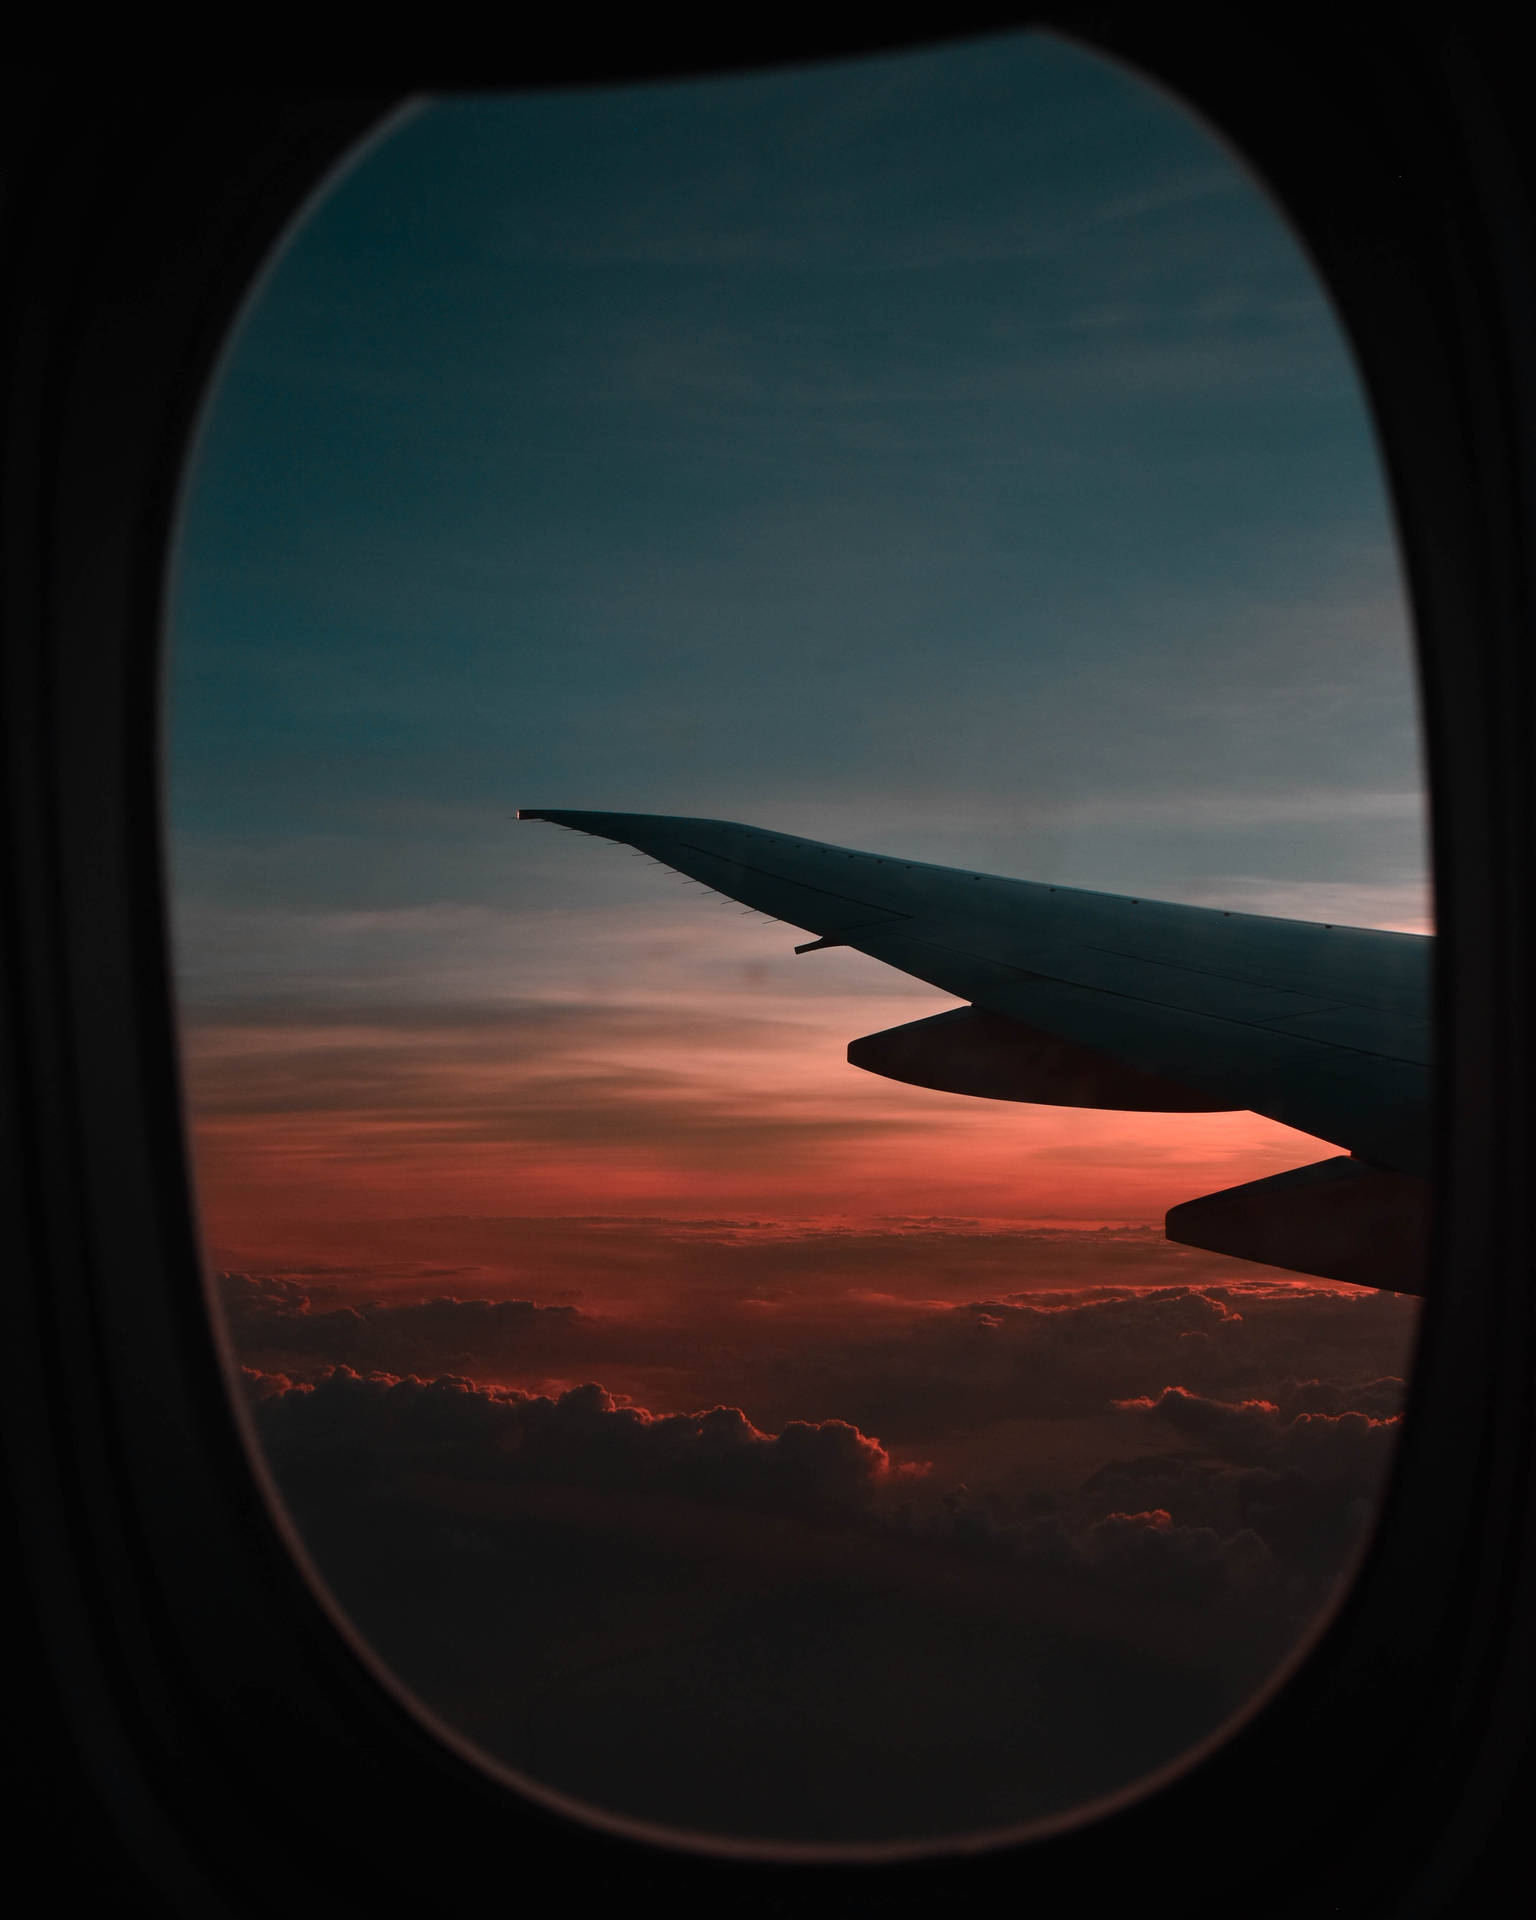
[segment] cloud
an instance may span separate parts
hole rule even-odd
[[[1227,1404],[1176,1386],[1129,1404],[1149,1425],[1170,1427],[1194,1450],[1191,1458],[1141,1460],[1107,1470],[1082,1492],[1102,1497],[1134,1485],[1143,1495],[1153,1490],[1186,1518],[1249,1528],[1307,1592],[1314,1582],[1335,1576],[1362,1543],[1374,1514],[1397,1440],[1401,1381],[1368,1381],[1351,1390],[1318,1382],[1286,1383],[1285,1405],[1257,1399]],[[1298,1410],[1307,1400],[1329,1401],[1332,1412]]]
[[[281,1366],[344,1365],[355,1369],[426,1373],[464,1371],[495,1378],[508,1367],[536,1367],[546,1356],[567,1354],[572,1348],[571,1336],[584,1317],[571,1305],[540,1306],[527,1300],[461,1300],[448,1296],[387,1307],[360,1308],[348,1305],[316,1308],[309,1293],[289,1279],[227,1272],[219,1276],[222,1310],[237,1353]]]
[[[287,1392],[296,1384],[289,1376],[241,1364],[239,1368],[239,1381],[241,1390],[253,1405],[259,1406],[269,1399]]]
[[[1326,1412],[1301,1410],[1286,1418],[1275,1403],[1257,1398],[1235,1403],[1222,1402],[1177,1386],[1166,1388],[1155,1397],[1122,1402],[1121,1406],[1157,1417],[1208,1455],[1246,1463],[1270,1463],[1299,1467],[1321,1477],[1366,1475],[1373,1478],[1392,1446],[1399,1413],[1374,1414],[1357,1407]],[[1375,1406],[1382,1405],[1386,1381],[1368,1382],[1362,1393]],[[1326,1394],[1336,1405],[1345,1398],[1344,1390],[1334,1385]]]
[[[1118,1402],[1122,1408],[1157,1415],[1203,1451],[1226,1458],[1250,1461],[1269,1456],[1275,1446],[1279,1409],[1269,1401],[1255,1399],[1234,1403],[1217,1401],[1180,1387],[1167,1387],[1155,1398],[1145,1397]]]
[[[1225,1537],[1209,1526],[1177,1526],[1166,1509],[1155,1509],[1136,1513],[1111,1512],[1094,1521],[1083,1536],[1082,1551],[1088,1560],[1138,1591],[1196,1596],[1227,1586],[1253,1586],[1273,1572],[1274,1557],[1267,1543],[1250,1528]]]
[[[406,1281],[427,1298],[360,1296],[354,1282],[228,1273],[221,1280],[227,1329],[245,1364],[312,1380],[330,1366],[405,1374],[453,1373],[484,1384],[550,1392],[594,1377],[627,1398],[674,1413],[726,1399],[766,1431],[796,1420],[847,1419],[907,1454],[938,1459],[957,1480],[1036,1472],[1031,1463],[1141,1448],[1154,1431],[1164,1447],[1269,1460],[1283,1431],[1292,1449],[1381,1445],[1329,1419],[1389,1420],[1399,1410],[1416,1313],[1413,1300],[1290,1281],[1062,1287],[1062,1281],[1107,1270],[1133,1276],[1166,1272],[1166,1245],[1149,1234],[967,1232],[961,1223],[906,1222],[883,1234],[724,1221],[683,1223],[551,1222],[550,1247],[581,1250],[582,1306],[447,1295],[439,1278]],[[1038,1290],[948,1303],[944,1291],[1040,1262]]]
[[[1350,1394],[1343,1384],[1287,1383],[1287,1399],[1328,1398],[1340,1411],[1284,1411],[1271,1400],[1222,1401],[1177,1385],[1118,1404],[1141,1424],[1121,1439],[1128,1456],[1108,1462],[1074,1486],[1021,1495],[1000,1487],[924,1485],[925,1464],[912,1459],[894,1471],[889,1448],[849,1419],[788,1420],[776,1434],[758,1427],[738,1406],[716,1405],[685,1414],[659,1414],[624,1401],[592,1381],[553,1395],[479,1384],[449,1374],[434,1378],[358,1372],[343,1364],[304,1381],[269,1369],[243,1369],[278,1474],[371,1485],[431,1472],[478,1485],[579,1487],[606,1492],[648,1493],[886,1529],[910,1529],[957,1547],[986,1545],[1020,1560],[1114,1568],[1127,1564],[1116,1539],[1153,1527],[1162,1541],[1145,1550],[1216,1570],[1232,1558],[1199,1543],[1264,1530],[1255,1513],[1281,1513],[1289,1540],[1302,1498],[1343,1509],[1376,1493],[1395,1439],[1396,1417],[1340,1405]],[[1358,1397],[1379,1408],[1393,1382],[1363,1382]],[[1134,1451],[1162,1433],[1172,1437],[1157,1452]],[[1233,1565],[1253,1566],[1252,1546],[1242,1546]]]
[[[911,1326],[880,1333],[866,1341],[828,1341],[788,1360],[800,1388],[897,1444],[929,1447],[945,1437],[1019,1419],[1066,1421],[1099,1414],[1175,1384],[1218,1402],[1279,1394],[1288,1380],[1310,1380],[1321,1398],[1331,1391],[1345,1404],[1356,1383],[1368,1383],[1371,1410],[1381,1412],[1391,1392],[1381,1385],[1392,1367],[1402,1367],[1415,1320],[1412,1304],[1393,1296],[1354,1295],[1283,1283],[1103,1290],[1096,1296],[1016,1296],[943,1308]],[[1233,1413],[1232,1423],[1266,1417]]]
[[[796,1838],[874,1838],[963,1831],[1059,1810],[1167,1762],[1238,1709],[1318,1612],[1358,1547],[1390,1442],[1393,1381],[1377,1371],[1352,1384],[1308,1373],[1230,1400],[1166,1385],[1111,1413],[1121,1452],[1091,1472],[1030,1490],[980,1477],[963,1486],[897,1452],[864,1421],[833,1415],[766,1427],[732,1404],[661,1415],[591,1382],[551,1394],[339,1367],[304,1380],[254,1366],[245,1375],[267,1459],[325,1578],[379,1653],[437,1713],[508,1764],[598,1805],[699,1830]],[[1158,1288],[1151,1299],[1054,1297],[1027,1311],[1005,1300],[934,1318],[912,1332],[1016,1342],[1074,1380],[1063,1407],[1103,1406],[1130,1353],[1150,1346],[1154,1371],[1190,1332],[1243,1341],[1247,1307],[1283,1320],[1283,1301]],[[349,1327],[292,1283],[245,1284],[249,1320]],[[517,1324],[590,1331],[587,1316],[551,1317],[522,1301]],[[1327,1352],[1327,1303],[1290,1302]],[[892,1349],[874,1344],[865,1367],[887,1365]]]
[[[662,1416],[622,1403],[592,1382],[553,1397],[481,1387],[451,1375],[425,1381],[337,1368],[318,1381],[264,1396],[259,1403],[263,1437],[280,1476],[297,1460],[333,1476],[383,1477],[428,1471],[501,1486],[554,1484],[615,1492],[644,1492],[824,1518],[860,1515],[891,1471],[886,1449],[845,1421],[790,1422],[776,1435],[758,1431],[738,1408],[719,1406],[694,1414]]]

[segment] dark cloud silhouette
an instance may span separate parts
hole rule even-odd
[[[461,1300],[448,1296],[390,1306],[318,1305],[310,1292],[290,1279],[227,1272],[220,1276],[220,1294],[226,1322],[237,1353],[275,1367],[334,1366],[402,1372],[495,1372],[506,1367],[528,1367],[570,1348],[569,1332],[581,1316],[573,1306],[541,1306],[526,1300]]]
[[[1273,1556],[1266,1542],[1250,1528],[1225,1537],[1212,1527],[1177,1525],[1165,1509],[1133,1513],[1109,1512],[1091,1524],[1083,1538],[1083,1550],[1090,1562],[1138,1591],[1187,1594],[1192,1598],[1230,1586],[1251,1587],[1273,1574]]]
[[[1194,1450],[1189,1454],[1160,1454],[1112,1464],[1086,1482],[1081,1492],[1091,1498],[1157,1499],[1184,1522],[1254,1530],[1291,1578],[1296,1592],[1311,1592],[1310,1581],[1335,1573],[1363,1543],[1395,1445],[1399,1417],[1366,1410],[1385,1404],[1387,1387],[1401,1388],[1401,1382],[1373,1381],[1359,1390],[1368,1407],[1327,1413],[1292,1410],[1263,1399],[1225,1404],[1178,1387],[1130,1404],[1152,1428],[1168,1428]],[[1326,1398],[1337,1405],[1346,1390],[1314,1381],[1290,1386],[1289,1401]]]
[[[791,1422],[777,1435],[761,1433],[737,1408],[720,1406],[692,1415],[659,1416],[616,1400],[590,1382],[553,1398],[507,1389],[482,1389],[459,1377],[427,1381],[337,1368],[317,1384],[293,1385],[261,1399],[259,1416],[270,1459],[280,1476],[320,1464],[326,1475],[365,1483],[429,1471],[477,1484],[583,1487],[609,1492],[650,1492],[757,1509],[842,1518],[860,1514],[891,1470],[886,1449],[844,1421]]]
[[[961,1340],[1009,1360],[982,1396],[1059,1371],[1057,1405],[1105,1409],[1125,1452],[1051,1488],[945,1482],[846,1417],[791,1421],[768,1431],[735,1405],[658,1415],[589,1382],[558,1394],[339,1367],[303,1379],[252,1366],[245,1376],[268,1461],[321,1570],[361,1630],[427,1705],[513,1768],[600,1805],[687,1828],[803,1839],[878,1838],[961,1831],[1053,1812],[1166,1764],[1240,1708],[1327,1602],[1362,1541],[1392,1442],[1395,1380],[1367,1368],[1356,1383],[1300,1371],[1272,1389],[1225,1399],[1180,1382],[1111,1402],[1139,1342],[1143,1370],[1178,1355],[1229,1375],[1258,1365],[1234,1300],[1163,1289],[1164,1297],[985,1303],[915,1329],[910,1344],[954,1368]],[[291,1284],[243,1288],[252,1319],[348,1327]],[[1350,1349],[1324,1302],[1290,1300],[1322,1353]],[[1277,1326],[1271,1345],[1292,1357],[1308,1342]],[[539,1328],[538,1308],[514,1316],[476,1324]],[[1214,1346],[1180,1344],[1189,1333],[1216,1335]],[[581,1333],[580,1314],[547,1323]]]
[[[1179,1387],[1167,1387],[1156,1397],[1123,1403],[1126,1407],[1158,1418],[1211,1455],[1234,1461],[1297,1468],[1320,1478],[1354,1478],[1373,1481],[1383,1469],[1393,1444],[1398,1415],[1376,1415],[1356,1407],[1334,1412],[1297,1411],[1287,1417],[1275,1402],[1257,1399],[1227,1404]],[[1370,1382],[1363,1391],[1379,1405],[1386,1382]],[[1327,1396],[1337,1403],[1345,1390],[1333,1385]]]
[[[1205,1452],[1225,1458],[1251,1462],[1268,1456],[1276,1445],[1278,1408],[1270,1401],[1254,1399],[1233,1403],[1218,1401],[1180,1387],[1168,1387],[1154,1398],[1144,1397],[1119,1403],[1125,1409],[1157,1415],[1181,1436]]]
[[[845,1417],[899,1448],[930,1449],[962,1435],[1025,1418],[1060,1422],[1105,1414],[1113,1404],[1153,1395],[1174,1384],[1222,1402],[1281,1396],[1287,1412],[1351,1408],[1379,1415],[1395,1406],[1414,1320],[1409,1301],[1282,1284],[1089,1290],[978,1301],[862,1330],[851,1311],[838,1331],[800,1338],[770,1322],[725,1375],[715,1374],[720,1390],[741,1399],[761,1423],[770,1425],[789,1414]]]
[[[1001,1282],[1034,1255],[1064,1280],[1098,1253],[1110,1272],[1160,1272],[1144,1233],[987,1235],[970,1222],[902,1221],[881,1235],[732,1221],[581,1225],[588,1239],[637,1263],[617,1305],[451,1297],[436,1290],[461,1274],[417,1275],[418,1298],[367,1298],[345,1272],[223,1276],[226,1316],[269,1463],[318,1565],[361,1631],[431,1708],[513,1768],[600,1805],[699,1830],[834,1840],[954,1832],[1056,1811],[1172,1760],[1243,1706],[1322,1610],[1363,1545],[1390,1457],[1414,1320],[1412,1302],[1303,1282],[1215,1277],[1202,1284],[1001,1286],[949,1305],[921,1283],[925,1261]],[[901,1289],[869,1284],[882,1244],[907,1276]],[[652,1312],[634,1311],[648,1271],[660,1275]]]
[[[846,1419],[901,1449],[918,1450],[1019,1417],[1060,1421],[1098,1415],[1174,1384],[1223,1404],[1264,1397],[1289,1415],[1352,1410],[1377,1417],[1395,1411],[1415,1320],[1411,1300],[1291,1282],[1060,1289],[1008,1294],[949,1307],[931,1298],[902,1298],[829,1274],[820,1290],[765,1286],[759,1269],[737,1276],[726,1266],[713,1288],[672,1289],[663,1278],[647,1311],[591,1309],[514,1299],[342,1300],[340,1288],[239,1274],[223,1276],[224,1309],[236,1350],[249,1365],[297,1374],[333,1365],[401,1373],[450,1372],[489,1383],[548,1389],[593,1378],[643,1404],[681,1412],[718,1398],[742,1406],[759,1427],[777,1429],[792,1419]],[[642,1275],[625,1285],[643,1296]]]

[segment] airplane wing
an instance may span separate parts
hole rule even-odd
[[[1433,941],[1422,936],[1297,921],[1085,891],[877,855],[729,822],[684,817],[563,810],[520,810],[519,818],[548,821],[630,846],[730,898],[814,935],[797,953],[846,944],[970,1004],[850,1043],[849,1061],[887,1077],[953,1092],[1036,1103],[1163,1111],[1251,1110],[1344,1148],[1346,1154],[1175,1207],[1166,1220],[1170,1239],[1294,1270],[1407,1293],[1423,1291],[1429,1173],[1429,973]]]

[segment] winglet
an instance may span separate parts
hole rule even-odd
[[[567,827],[602,838],[611,838],[627,844],[634,844],[636,833],[653,835],[686,824],[668,817],[638,814],[625,814],[595,810],[518,808],[516,816],[519,821],[533,820]]]

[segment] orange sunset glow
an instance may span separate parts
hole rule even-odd
[[[1177,1201],[1319,1157],[1319,1142],[1251,1114],[1118,1113],[973,1100],[887,1081],[850,1067],[842,1056],[849,1038],[953,1004],[857,954],[787,958],[784,940],[759,923],[736,935],[730,919],[692,901],[672,927],[653,928],[661,954],[598,1006],[567,990],[469,1010],[380,1020],[328,1008],[296,1023],[199,1024],[187,1034],[187,1073],[196,1120],[196,1162],[207,1244],[215,1265],[301,1263],[320,1254],[349,1266],[397,1262],[417,1223],[455,1218],[472,1237],[476,1221],[533,1216],[711,1216],[874,1227],[893,1216],[928,1215],[1026,1225],[1155,1225]],[[691,946],[711,968],[710,985],[668,979],[668,955]],[[819,964],[841,991],[826,992],[812,970]]]

